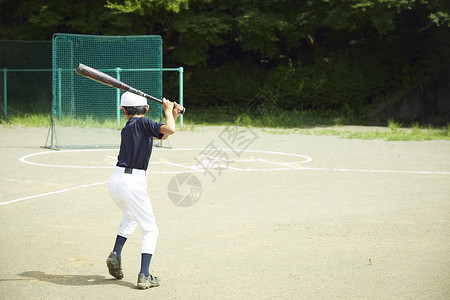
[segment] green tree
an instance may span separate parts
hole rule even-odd
[[[83,0],[76,2],[65,0],[0,0],[0,33],[2,39],[50,39],[54,32],[114,35],[157,34],[163,37],[165,65],[186,66],[186,95],[192,97],[191,104],[204,103],[206,98],[211,104],[242,103],[253,98],[259,88],[264,88],[274,98],[282,98],[294,108],[300,106],[305,109],[345,109],[351,112],[365,110],[367,106],[411,85],[421,77],[436,73],[450,63],[450,1],[446,0],[201,0]]]

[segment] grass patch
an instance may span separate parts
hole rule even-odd
[[[231,107],[221,107],[223,108],[190,109],[187,116],[184,120],[184,127],[178,129],[184,131],[195,131],[195,127],[216,125],[227,126],[247,126],[264,128],[266,132],[285,135],[290,134],[325,135],[351,139],[363,139],[367,140],[382,139],[390,141],[450,140],[450,124],[443,128],[423,127],[415,122],[411,127],[405,128],[400,123],[390,120],[385,130],[343,130],[342,125],[368,125],[346,119],[333,114],[320,114],[316,112],[304,111],[280,111],[276,114],[253,115],[248,112]],[[57,122],[57,126],[66,126],[116,129],[120,130],[127,120],[122,115],[119,125],[116,119],[97,120],[91,116],[85,118],[74,118],[66,117]],[[16,125],[35,127],[49,127],[51,122],[51,115],[43,113],[29,113],[18,115],[11,115],[1,121],[3,126]]]
[[[201,126],[206,125],[233,125],[248,126],[264,128],[294,128],[320,126],[329,126],[345,124],[363,124],[363,120],[352,120],[342,117],[336,112],[321,113],[314,111],[298,111],[296,110],[284,111],[277,109],[273,112],[267,110],[264,112],[257,112],[239,107],[228,106],[224,107],[202,108],[193,108],[188,110],[188,115],[184,122],[188,124]]]
[[[431,125],[426,128],[422,127],[417,123],[413,124],[411,128],[403,128],[401,124],[395,122],[390,120],[386,129],[387,130],[374,130],[354,131],[344,130],[344,131],[329,129],[316,129],[310,134],[319,135],[336,135],[343,138],[371,140],[376,139],[383,139],[389,141],[413,141],[436,140],[450,140],[450,124],[443,128],[433,128]]]
[[[48,127],[51,123],[51,118],[49,114],[39,113],[33,114],[29,113],[18,116],[19,115],[15,115],[9,116],[5,119],[1,120],[2,124],[6,125],[10,124],[11,125],[19,125],[31,127]]]
[[[126,122],[125,116],[118,125],[117,120],[109,119],[96,119],[90,116],[84,118],[80,118],[66,117],[61,120],[56,120],[57,126],[77,127],[86,128],[100,128],[119,129],[123,128],[123,127]],[[32,127],[47,127],[51,125],[51,116],[48,114],[37,113],[39,114],[33,114],[13,115],[1,121],[3,125],[18,125]]]
[[[390,141],[413,141],[436,140],[450,140],[450,124],[443,128],[423,127],[416,123],[409,128],[405,128],[400,124],[393,121],[389,121],[388,127],[379,130],[367,128],[359,130],[355,129],[347,130],[343,129],[342,125],[335,125],[330,127],[322,128],[319,126],[312,128],[305,127],[301,128],[265,128],[265,132],[277,135],[300,134],[322,136],[337,136],[348,139],[356,139],[371,140],[378,139]]]

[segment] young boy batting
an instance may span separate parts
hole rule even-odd
[[[106,262],[110,274],[118,279],[123,279],[121,260],[121,251],[127,239],[134,231],[138,224],[142,231],[141,254],[141,268],[138,275],[137,288],[142,289],[159,286],[159,277],[152,276],[149,271],[150,262],[155,250],[158,233],[158,228],[147,191],[147,183],[146,172],[150,158],[154,139],[165,139],[175,132],[175,122],[183,109],[183,107],[164,98],[162,106],[165,116],[165,124],[155,122],[145,117],[149,107],[145,98],[126,91],[121,97],[121,107],[127,119],[127,123],[121,132],[121,142],[117,165],[109,181],[109,192],[116,205],[123,211],[123,217],[118,230],[114,247]]]

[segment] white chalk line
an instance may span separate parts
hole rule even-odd
[[[105,151],[105,149],[86,149],[82,150],[78,149],[77,150],[73,150],[53,151],[55,150],[50,151],[46,151],[34,153],[33,153],[22,157],[18,160],[26,164],[27,164],[46,167],[65,168],[73,168],[92,169],[115,168],[112,166],[85,166],[63,165],[45,164],[34,162],[29,161],[26,159],[36,156],[48,154],[68,153],[79,152],[94,152]],[[114,159],[118,159],[115,156]]]
[[[216,149],[222,151],[244,152],[270,154],[299,157],[305,159],[304,161],[290,162],[283,163],[271,161],[266,159],[237,159],[233,160],[218,158],[203,154],[198,155],[201,157],[214,158],[211,169],[226,169],[240,171],[274,171],[297,170],[325,171],[348,172],[383,173],[423,174],[450,175],[450,172],[440,171],[388,170],[354,169],[336,168],[302,167],[297,165],[311,162],[312,158],[302,155],[279,152],[256,150],[222,149]],[[53,151],[47,151],[35,153],[24,156],[19,159],[23,163],[45,167],[94,169],[103,168],[113,168],[116,166],[84,166],[62,165],[45,164],[27,161],[27,159],[35,156],[53,153],[60,153],[104,151],[111,151],[111,149],[78,149],[76,150],[66,150],[57,152]],[[107,181],[100,182],[78,186],[71,188],[25,197],[4,202],[0,202],[0,206],[22,201],[66,192],[99,185],[107,183]],[[150,162],[150,164],[165,164],[185,169],[178,171],[153,171],[149,170],[148,173],[180,174],[187,171],[196,172],[205,172],[208,168],[196,165],[186,165],[170,162]],[[236,162],[252,162],[256,161],[283,166],[279,168],[240,168],[229,166],[229,163]],[[154,151],[204,151],[204,149],[194,148],[181,148],[177,149],[154,149]],[[207,162],[206,166],[211,166],[211,160],[201,160],[198,162]],[[107,155],[106,158],[116,159],[116,156]]]
[[[440,171],[430,171],[398,170],[384,170],[380,169],[376,170],[366,169],[353,169],[331,168],[321,168],[301,167],[297,167],[297,169],[302,170],[308,170],[327,171],[348,172],[356,172],[377,173],[395,173],[416,174],[427,174],[446,175],[450,175],[450,172]]]
[[[163,162],[168,165],[169,165],[183,168],[194,171],[199,172],[205,171],[203,170],[192,166],[188,166],[181,164],[174,163],[170,162]],[[178,172],[177,170],[176,172]],[[184,170],[183,172],[185,172]],[[151,171],[150,172],[151,174]]]
[[[193,165],[189,166],[186,165],[167,162],[165,164],[181,167],[197,172],[203,172],[208,169],[213,169],[222,170],[227,169],[239,171],[274,171],[297,170],[329,171],[346,172],[387,173],[395,173],[418,174],[427,174],[450,175],[450,172],[440,171],[427,171],[405,170],[361,169],[331,168],[309,167],[294,166],[304,162],[289,162],[283,163],[272,161],[265,159],[242,159],[234,160],[218,158],[219,159],[206,155],[202,155],[202,157],[212,158],[211,160],[205,159],[198,160],[202,164],[199,168]],[[235,162],[256,162],[256,161],[274,165],[285,166],[278,168],[240,168],[231,166],[228,164]],[[177,171],[172,173],[177,173]]]
[[[47,151],[39,152],[23,156],[19,160],[24,163],[44,167],[66,168],[83,169],[113,169],[115,164],[110,164],[107,166],[88,166],[66,165],[46,164],[29,161],[29,158],[42,155],[67,153],[82,152],[88,152],[111,151],[111,149],[75,149],[77,150]],[[279,152],[258,150],[225,149],[214,149],[218,151],[246,153],[258,153],[293,157],[302,159],[302,161],[298,161],[287,163],[270,162],[273,164],[281,164],[287,168],[259,168],[257,169],[230,168],[237,171],[241,170],[244,171],[254,170],[252,171],[271,171],[288,170],[294,168],[289,164],[303,164],[312,161],[312,158],[303,155]],[[269,160],[257,159],[242,159],[230,160],[207,155],[200,153],[206,149],[195,148],[161,149],[157,148],[152,150],[156,152],[173,151],[199,151],[199,157],[206,157],[212,158],[213,164],[217,167],[220,161],[228,163],[232,162],[241,162],[264,161],[269,164]],[[147,173],[162,174],[177,174],[185,172],[187,169],[196,172],[204,172],[205,168],[195,166],[191,166],[169,162],[150,162],[150,165],[166,164],[180,167],[186,170],[175,171],[155,171],[150,168]],[[117,158],[107,154],[105,157],[113,159],[117,159]],[[211,161],[207,161],[206,165],[209,166]],[[198,160],[198,162],[202,162],[202,160]],[[223,166],[218,166],[223,169]]]
[[[361,172],[384,173],[396,173],[419,174],[435,174],[450,175],[450,172],[440,172],[418,171],[412,171],[390,170],[376,170],[354,169],[318,168],[295,167],[295,169],[303,170],[326,171],[352,172]],[[48,196],[63,193],[80,189],[85,188],[91,187],[108,183],[107,181],[100,182],[78,186],[66,189],[34,195],[16,199],[4,202],[0,202],[0,206],[14,203],[26,200]],[[254,171],[258,169],[238,169],[241,171]],[[202,172],[207,169],[193,169],[197,172]],[[283,167],[278,169],[272,169],[275,170],[285,170]],[[227,169],[237,169],[232,167],[227,167]],[[175,164],[173,164],[179,166],[186,167],[186,166]],[[180,173],[177,171],[175,172],[167,172],[170,173]]]
[[[56,191],[39,194],[37,195],[29,196],[8,201],[4,202],[0,202],[0,206],[3,205],[9,204],[26,200],[31,199],[47,196],[52,195],[63,193],[76,190],[78,189],[91,187],[94,186],[101,185],[106,183],[109,181],[103,181],[101,182],[87,184],[74,187]]]
[[[209,169],[218,170],[224,170],[226,169],[240,171],[248,171],[252,172],[257,171],[278,171],[299,170],[322,171],[348,172],[353,172],[376,173],[393,173],[416,174],[425,174],[446,175],[450,175],[450,172],[440,171],[433,171],[397,170],[386,170],[378,169],[380,170],[362,169],[346,169],[338,168],[302,167],[291,166],[292,163],[288,163],[284,164],[280,163],[275,164],[286,165],[290,168],[275,168],[265,169],[243,168],[238,168],[227,165],[217,163],[208,168],[204,168],[200,170],[204,171]]]
[[[274,171],[297,170],[335,171],[342,172],[361,172],[384,173],[426,174],[450,175],[450,172],[442,171],[392,170],[351,169],[337,168],[303,167],[299,165],[311,162],[312,158],[307,156],[296,154],[271,151],[257,150],[225,149],[215,149],[219,151],[241,153],[253,153],[268,154],[294,157],[303,159],[303,161],[285,162],[278,162],[266,159],[257,158],[243,159],[231,159],[213,156],[201,153],[206,149],[198,148],[181,148],[173,149],[161,148],[156,148],[152,150],[156,152],[187,151],[200,151],[197,157],[198,165],[186,165],[179,163],[167,162],[150,162],[150,165],[165,164],[182,168],[180,171],[154,171],[149,168],[148,173],[161,174],[177,174],[185,172],[188,170],[192,172],[203,172],[209,168],[214,169],[227,169],[239,171]],[[115,167],[112,163],[108,166],[85,166],[65,165],[45,164],[29,161],[28,159],[35,156],[49,154],[81,152],[88,152],[111,151],[111,149],[75,149],[77,150],[50,151],[38,152],[24,156],[19,159],[22,163],[46,167],[68,168],[91,169],[112,169]],[[278,168],[241,168],[228,165],[234,162],[254,162],[256,161],[281,166]],[[116,159],[117,157],[106,155],[107,158]],[[202,158],[208,158],[207,160]]]

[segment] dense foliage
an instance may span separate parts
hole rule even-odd
[[[269,113],[276,105],[288,109],[328,111],[335,110],[362,119],[370,108],[394,93],[403,90],[421,78],[439,72],[450,65],[450,2],[446,0],[196,0],[81,0],[76,2],[68,0],[0,0],[0,30],[2,39],[49,40],[54,32],[111,35],[159,34],[164,39],[164,66],[185,66],[185,97],[190,106],[203,106],[234,105],[241,108],[264,105]],[[166,83],[164,90],[169,97],[176,94],[176,79]]]

